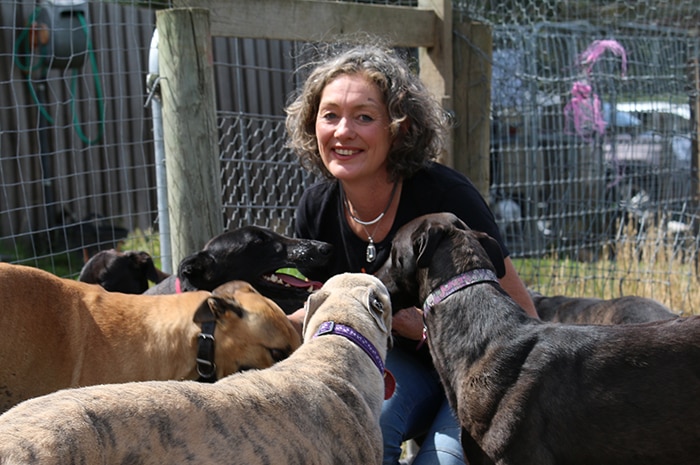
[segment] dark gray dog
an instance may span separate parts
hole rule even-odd
[[[426,215],[405,225],[394,237],[390,259],[377,273],[392,295],[392,304],[400,308],[412,305],[423,306],[432,358],[462,427],[462,445],[470,465],[488,464],[511,465],[555,465],[698,464],[700,447],[700,316],[633,325],[571,325],[547,323],[531,318],[502,290],[496,278],[505,272],[500,247],[488,235],[470,230],[452,214]]]
[[[642,323],[677,318],[678,315],[662,304],[652,299],[638,296],[626,296],[610,299],[606,299],[583,297],[570,297],[561,295],[551,296],[544,296],[530,289],[530,295],[534,303],[540,318],[544,321],[573,324],[621,324]]]

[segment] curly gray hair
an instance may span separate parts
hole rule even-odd
[[[376,84],[382,95],[388,110],[391,134],[397,138],[388,155],[388,170],[391,181],[410,177],[418,170],[430,161],[435,160],[443,153],[449,120],[446,112],[396,50],[380,45],[339,43],[330,45],[331,54],[321,61],[317,61],[298,94],[286,108],[286,128],[288,137],[287,146],[295,152],[304,168],[331,178],[332,176],[321,160],[315,132],[315,124],[322,93],[326,85],[341,75],[362,75]]]

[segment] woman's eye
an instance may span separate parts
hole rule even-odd
[[[367,123],[373,122],[374,120],[374,118],[372,116],[368,115],[360,115],[359,118],[360,121]]]

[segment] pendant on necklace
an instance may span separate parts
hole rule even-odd
[[[370,236],[369,241],[370,241],[367,247],[366,252],[366,260],[368,263],[372,263],[376,258],[376,248],[373,241],[371,237]]]

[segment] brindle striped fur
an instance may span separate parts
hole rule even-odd
[[[391,309],[388,294],[382,284],[370,275],[337,275],[309,299],[302,346],[287,359],[266,370],[252,370],[230,376],[213,384],[190,382],[149,382],[96,386],[62,391],[24,402],[0,416],[0,465],[137,464],[141,465],[182,464],[213,465],[252,464],[328,464],[368,465],[381,463],[382,442],[378,421],[384,394],[383,378],[376,366],[361,348],[343,337],[328,335],[312,338],[320,323],[330,320],[353,327],[373,343],[384,359],[390,334]]]
[[[462,427],[462,445],[470,465],[492,464],[505,465],[696,465],[700,451],[700,316],[628,325],[573,325],[546,323],[530,317],[494,282],[482,282],[466,287],[435,304],[425,315],[432,358]],[[469,229],[452,214],[428,215],[405,225],[394,237],[390,261],[376,274],[386,284],[395,306],[420,305],[432,291],[456,276],[472,270],[505,268],[499,246],[490,236]]]
[[[610,299],[605,299],[586,297],[571,297],[559,295],[553,296],[546,296],[530,290],[530,295],[534,303],[540,318],[544,321],[573,324],[623,324],[640,323],[678,318],[678,315],[662,304],[652,299],[638,296],[626,296]]]

